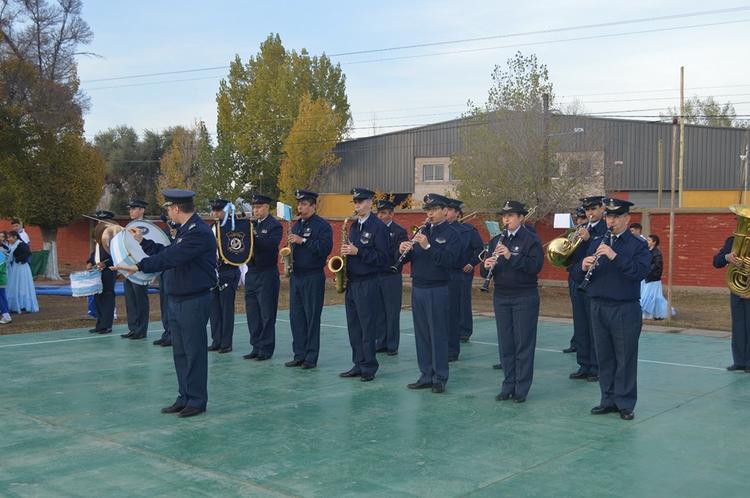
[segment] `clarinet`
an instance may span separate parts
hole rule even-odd
[[[390,267],[391,272],[395,273],[399,273],[400,270],[405,261],[406,258],[410,250],[408,250],[401,254],[396,264]],[[426,228],[429,222],[429,218],[427,218],[423,225],[419,226],[414,233],[410,241],[413,241],[414,237],[419,234],[423,232]]]
[[[493,273],[496,265],[497,265],[497,259],[489,269],[488,273],[482,286],[479,290],[483,292],[488,292],[491,281],[493,277]],[[507,236],[507,226],[504,226],[503,230],[500,235],[497,242],[495,250],[496,250]]]
[[[596,257],[593,263],[589,268],[586,273],[584,279],[578,287],[578,290],[582,291],[586,290],[590,283],[591,277],[593,275],[594,271],[598,266],[600,256],[596,256]],[[611,240],[612,236],[611,230],[608,229],[604,234],[603,238],[610,238],[610,247],[612,244]]]

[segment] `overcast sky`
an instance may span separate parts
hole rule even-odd
[[[137,78],[122,78],[136,75],[224,66],[238,53],[245,61],[271,32],[279,33],[286,49],[306,49],[313,54],[332,54],[493,36],[489,40],[331,57],[340,64],[347,78],[347,92],[354,119],[352,136],[362,136],[454,118],[466,109],[466,100],[485,101],[494,65],[502,64],[516,52],[533,53],[548,66],[559,105],[578,99],[586,112],[610,115],[657,116],[660,110],[678,103],[679,67],[685,65],[687,95],[713,95],[722,101],[733,101],[738,114],[750,115],[750,71],[748,61],[750,5],[728,2],[635,0],[624,2],[540,0],[527,2],[471,1],[385,1],[371,2],[297,1],[251,2],[247,1],[131,0],[124,2],[84,0],[84,17],[94,31],[94,42],[84,49],[101,55],[79,59],[79,74],[92,106],[86,117],[86,137],[124,123],[140,132],[203,120],[214,133],[216,118],[215,96],[226,69]],[[621,22],[734,8],[743,10],[628,23]],[[622,23],[589,28],[551,30],[607,23]],[[538,34],[514,35],[543,30]]]

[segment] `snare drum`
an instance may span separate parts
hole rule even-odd
[[[71,292],[73,297],[81,297],[99,294],[103,292],[103,287],[100,270],[93,269],[86,271],[74,272],[70,274],[70,278]]]
[[[135,265],[147,256],[133,236],[127,229],[117,234],[112,240],[110,244],[112,260],[115,265]],[[139,271],[129,276],[126,271],[120,270],[118,271],[134,284],[147,286],[158,274],[146,273]]]

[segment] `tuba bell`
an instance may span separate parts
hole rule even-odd
[[[735,254],[741,264],[740,266],[730,265],[726,276],[727,284],[731,292],[740,297],[745,299],[750,298],[750,243],[747,238],[750,237],[750,206],[742,205],[733,205],[728,209],[737,215],[737,226],[734,234],[734,239],[731,252]]]

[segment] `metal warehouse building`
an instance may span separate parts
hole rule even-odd
[[[550,128],[557,162],[582,161],[601,182],[607,192],[621,192],[642,207],[656,207],[659,187],[659,140],[663,142],[662,185],[665,192],[662,199],[669,199],[672,128],[671,123],[552,114]],[[321,191],[332,194],[344,194],[357,185],[385,192],[414,193],[416,199],[428,191],[449,191],[455,184],[451,176],[451,156],[461,151],[461,129],[468,121],[463,118],[425,126],[342,142],[334,149],[342,162],[326,180]],[[744,179],[747,136],[745,129],[686,125],[682,207],[697,208],[723,207],[738,202]]]

